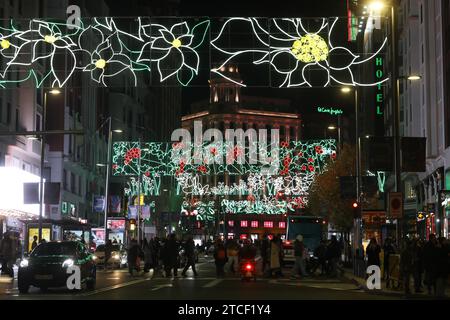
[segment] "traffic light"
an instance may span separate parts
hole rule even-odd
[[[130,231],[134,231],[136,227],[136,220],[134,219],[132,219],[129,221]]]
[[[361,211],[360,204],[356,201],[355,200],[352,204],[353,215],[355,219],[361,218]]]

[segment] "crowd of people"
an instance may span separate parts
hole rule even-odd
[[[445,290],[450,272],[450,243],[446,238],[442,237],[438,238],[434,234],[430,234],[428,242],[417,238],[409,239],[405,239],[400,250],[395,245],[395,241],[389,238],[384,241],[383,247],[378,244],[375,238],[371,239],[366,249],[367,266],[375,265],[381,267],[381,261],[380,256],[383,248],[383,265],[384,272],[383,277],[388,288],[391,284],[392,280],[392,273],[395,266],[391,265],[391,261],[390,257],[395,254],[400,255],[399,272],[399,283],[403,285],[405,294],[409,295],[411,292],[410,284],[413,279],[414,293],[422,293],[426,287],[428,295],[434,295],[437,297],[445,297]]]

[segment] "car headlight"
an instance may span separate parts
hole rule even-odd
[[[119,260],[120,258],[121,257],[117,254],[116,253],[113,257],[115,260]]]
[[[67,259],[63,262],[62,267],[72,267],[74,265],[74,261],[71,259]]]
[[[93,255],[92,258],[93,260],[97,260],[98,259],[97,256]]]
[[[29,263],[28,259],[23,259],[20,263],[20,267],[24,268],[28,267]]]

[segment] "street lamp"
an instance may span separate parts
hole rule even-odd
[[[97,131],[98,133],[107,121],[108,123],[108,142],[107,159],[106,164],[97,163],[97,167],[102,167],[106,166],[106,180],[105,187],[104,220],[104,228],[105,246],[108,239],[107,221],[109,206],[108,208],[109,200],[108,202],[109,192],[109,181],[111,162],[112,137],[112,132],[119,133],[124,132],[120,129],[112,130],[112,117],[110,116],[102,123]]]
[[[41,145],[40,178],[40,182],[39,187],[40,185],[39,200],[39,226],[38,237],[39,243],[42,239],[42,228],[43,208],[44,194],[43,196],[44,191],[43,172],[44,168],[45,146],[45,134],[41,134]],[[58,95],[62,92],[57,89],[52,89],[48,90],[44,90],[43,116],[42,131],[46,131],[46,118],[47,108],[48,94],[53,95]]]

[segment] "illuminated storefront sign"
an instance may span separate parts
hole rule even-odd
[[[384,97],[383,88],[381,84],[376,85],[376,93],[375,97],[376,107],[376,115],[379,116],[383,116],[384,112]],[[384,69],[383,71],[384,62],[384,58],[378,56],[375,60],[376,69],[375,74],[376,80],[378,80],[383,79],[384,75]]]
[[[343,114],[345,112],[341,109],[330,108],[324,107],[318,107],[317,110],[317,112],[322,113],[329,113],[331,115],[338,115],[338,116]]]

